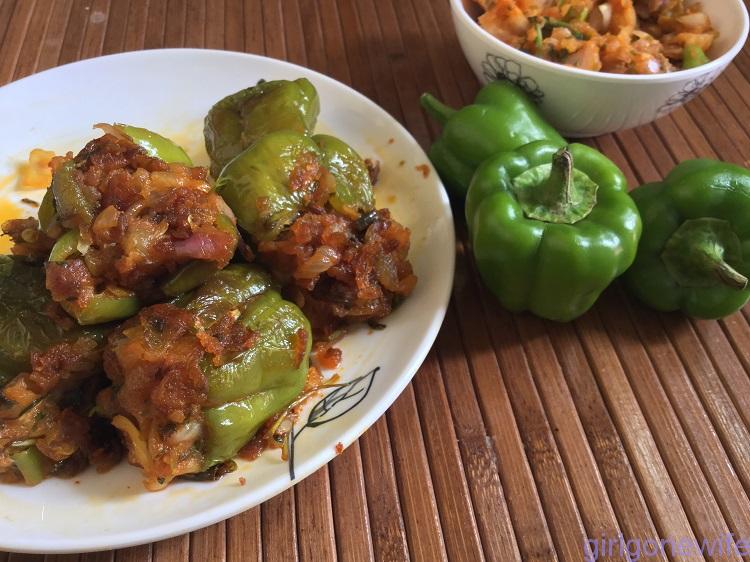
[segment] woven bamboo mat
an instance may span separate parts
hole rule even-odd
[[[677,315],[658,315],[628,300],[616,283],[590,314],[575,322],[562,326],[502,311],[482,289],[464,250],[460,246],[453,301],[437,343],[412,383],[383,418],[333,462],[279,497],[228,521],[172,540],[115,552],[45,558],[80,562],[327,561],[581,561],[585,537],[624,535],[626,539],[680,538],[713,540],[731,534],[750,539],[750,327],[748,310],[719,322],[691,321]],[[425,147],[436,132],[418,107],[418,94],[428,89],[456,106],[468,102],[478,88],[455,39],[446,0],[0,0],[0,84],[64,63],[114,52],[165,47],[208,47],[264,54],[317,69],[363,92],[403,122]],[[632,185],[661,178],[677,161],[701,155],[748,165],[750,151],[750,51],[747,47],[723,76],[696,101],[651,125],[591,141],[622,167]],[[0,553],[0,562],[40,560],[44,557]],[[702,556],[676,557],[672,560],[705,560]],[[601,560],[628,560],[617,553]],[[640,558],[666,562],[667,556]]]

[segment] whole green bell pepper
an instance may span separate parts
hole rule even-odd
[[[230,317],[252,334],[251,345],[226,357],[203,353],[196,363],[205,381],[206,392],[199,416],[177,423],[164,417],[146,401],[138,412],[126,411],[112,422],[127,435],[132,455],[144,469],[148,489],[160,489],[176,476],[203,472],[234,457],[268,419],[288,407],[302,391],[306,383],[312,339],[309,322],[296,305],[282,299],[268,274],[256,266],[234,264],[215,274],[200,288],[173,301],[172,306],[190,312],[200,328],[208,333],[218,323]],[[130,350],[138,348],[160,350],[171,362],[178,358],[169,357],[170,342],[162,339],[167,322],[157,318],[138,324],[138,319],[150,312],[146,308],[136,319],[131,321],[111,338],[107,354],[110,367],[131,361],[129,370],[107,368],[119,390],[114,399],[122,401],[132,369]],[[192,434],[196,436],[188,450],[171,450],[175,435]],[[192,457],[193,461],[185,465],[185,459]]]
[[[487,158],[499,152],[509,152],[533,141],[546,140],[561,148],[566,142],[554,128],[545,121],[533,103],[520,88],[507,81],[497,81],[484,86],[477,95],[473,104],[458,110],[448,107],[429,94],[423,94],[421,102],[426,111],[443,126],[443,132],[430,149],[429,156],[452,195],[463,201],[475,170]]]
[[[315,126],[320,108],[318,95],[316,89],[307,79],[302,78],[294,81],[281,80],[273,81],[261,81],[256,86],[242,90],[224,98],[212,107],[205,119],[204,134],[206,148],[211,161],[211,174],[217,178],[224,166],[236,156],[268,133],[285,130],[306,134],[311,133]]]
[[[208,399],[213,406],[205,411],[207,434],[204,444],[205,466],[207,468],[234,456],[270,417],[286,408],[304,389],[309,364],[307,360],[312,340],[308,321],[294,303],[283,300],[277,290],[269,290],[259,296],[243,311],[240,321],[259,336],[252,348],[236,359],[219,367],[206,365],[205,370],[209,385]],[[300,339],[302,344],[301,355],[296,351]]]
[[[626,179],[614,163],[597,151],[576,143],[560,150],[555,142],[539,141],[524,146],[513,152],[500,153],[484,162],[477,170],[468,192],[465,210],[477,266],[486,284],[505,307],[513,311],[529,310],[538,316],[559,321],[569,321],[586,312],[610,283],[633,263],[641,230],[641,221],[635,204],[628,195]]]
[[[750,171],[736,165],[705,159],[682,162],[662,182],[644,185],[631,192],[644,221],[644,231],[635,262],[626,275],[627,286],[634,295],[653,308],[663,311],[681,310],[691,316],[702,318],[718,318],[726,316],[742,308],[750,298],[748,283],[750,266]]]

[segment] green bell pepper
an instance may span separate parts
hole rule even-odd
[[[599,152],[584,145],[574,144],[560,150],[555,142],[539,141],[524,146],[513,152],[500,153],[484,162],[478,169],[469,188],[465,210],[477,266],[486,284],[504,306],[513,311],[529,310],[538,316],[559,321],[569,321],[586,312],[610,283],[627,269],[633,261],[641,231],[641,221],[635,204],[628,195],[626,179],[616,165]]]
[[[661,182],[644,185],[631,192],[644,221],[644,231],[636,260],[626,276],[627,285],[631,292],[649,306],[661,311],[681,310],[691,316],[710,319],[724,317],[742,308],[750,298],[748,283],[750,270],[750,171],[736,165],[705,159],[682,162]]]
[[[234,456],[271,416],[287,407],[302,391],[307,377],[308,365],[306,358],[309,353],[312,340],[308,321],[294,303],[283,300],[277,291],[269,290],[256,298],[242,313],[240,322],[259,336],[253,347],[241,356],[219,367],[205,365],[205,371],[209,383],[208,400],[213,406],[205,411],[207,434],[204,444],[205,468]],[[295,350],[300,334],[304,334],[303,355],[299,357]]]
[[[308,359],[312,341],[309,323],[296,305],[282,299],[268,274],[257,266],[233,265],[213,277],[193,294],[180,299],[179,305],[194,313],[204,326],[209,326],[229,311],[240,310],[239,322],[258,336],[252,347],[229,361],[217,367],[207,356],[202,361],[202,369],[208,381],[208,406],[204,412],[207,432],[203,443],[205,469],[235,456],[269,417],[285,408],[301,393],[307,377]],[[302,356],[297,351],[300,337],[303,341]]]
[[[185,420],[182,424],[164,418],[146,403],[140,412],[124,412],[142,423],[138,429],[120,415],[112,422],[129,436],[131,449],[139,448],[155,458],[138,460],[145,470],[147,487],[158,490],[176,476],[201,473],[234,457],[268,419],[288,407],[302,391],[306,383],[312,339],[309,322],[296,305],[282,299],[269,275],[257,266],[234,264],[215,274],[200,288],[173,301],[172,306],[190,312],[195,320],[195,324],[208,333],[216,323],[224,321],[229,316],[253,335],[252,344],[243,350],[220,359],[206,352],[198,360],[197,365],[205,380],[206,392],[200,416]],[[147,349],[168,350],[170,343],[161,340],[165,322],[152,322],[156,327],[131,322],[111,338],[108,353],[114,364],[130,361],[130,350],[135,349],[134,343]],[[170,448],[171,436],[182,433],[199,433],[189,450],[176,453],[175,465],[167,468],[153,468],[173,454]],[[114,382],[122,388],[128,388],[128,372],[116,367]],[[155,434],[166,440],[153,450],[144,443],[152,443]],[[179,465],[191,455],[196,459],[186,467]],[[144,433],[144,427],[152,428],[151,438],[133,432]],[[122,401],[121,389],[114,399]],[[200,431],[189,430],[197,423]]]
[[[233,457],[250,439],[268,418],[287,407],[302,391],[306,382],[312,338],[309,322],[296,305],[282,299],[266,272],[254,266],[234,265],[216,275],[195,292],[183,307],[193,312],[205,324],[231,310],[240,309],[239,322],[258,336],[252,347],[229,361],[217,367],[207,357],[202,360],[203,371],[208,381],[208,407],[204,412],[207,432],[204,442],[204,469]]]
[[[327,170],[332,185],[326,186],[331,194],[329,201],[334,210],[353,219],[374,209],[374,197],[372,185],[364,160],[348,145],[339,139],[328,135],[307,136],[290,131],[279,131],[266,135],[227,164],[216,182],[216,189],[236,215],[239,225],[250,233],[254,241],[274,240],[284,228],[293,222],[297,215],[312,199],[321,182],[325,183]]]
[[[264,136],[226,165],[216,183],[216,189],[236,215],[239,225],[251,235],[254,241],[275,239],[282,230],[295,219],[298,213],[311,199],[319,180],[320,149],[310,137],[291,131],[278,131]]]
[[[429,94],[422,95],[421,102],[426,111],[443,126],[443,132],[430,149],[429,156],[452,195],[463,201],[475,170],[485,160],[496,153],[512,151],[533,141],[546,140],[561,148],[566,143],[554,128],[545,121],[537,109],[520,88],[507,81],[489,83],[479,91],[473,104],[458,110],[450,108]]]
[[[40,228],[43,232],[48,234],[51,232],[51,228],[57,219],[53,189],[48,188],[44,195],[38,211],[38,219]]]
[[[96,216],[98,201],[92,192],[85,190],[76,178],[76,160],[70,160],[58,168],[53,175],[52,182],[49,189],[54,197],[54,205],[57,221],[67,229],[76,229],[91,224]],[[47,205],[43,209],[48,212]]]
[[[318,95],[316,89],[307,79],[302,78],[294,81],[281,80],[273,81],[261,81],[256,86],[242,90],[224,98],[212,107],[205,120],[204,133],[206,148],[211,161],[211,172],[214,177],[218,176],[225,165],[241,152],[269,133],[283,130],[294,131],[301,134],[311,133],[315,126],[320,108]]]

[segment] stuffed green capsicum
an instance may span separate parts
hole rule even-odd
[[[219,473],[269,418],[285,410],[303,390],[307,379],[312,338],[308,321],[295,305],[281,298],[267,273],[255,266],[231,265],[213,276],[200,288],[169,303],[145,308],[112,336],[105,352],[105,370],[114,383],[113,390],[100,395],[100,406],[114,416],[112,422],[124,435],[131,462],[143,468],[146,487],[151,490],[161,489],[178,476],[205,474],[209,470]]]
[[[588,310],[607,286],[630,266],[634,259],[641,232],[641,220],[635,204],[628,194],[626,179],[617,166],[602,154],[584,145],[574,144],[560,150],[555,142],[539,141],[524,146],[513,152],[501,153],[489,159],[478,168],[468,192],[465,210],[474,254],[479,271],[487,285],[506,308],[515,311],[529,310],[541,317],[559,321],[572,320]]]
[[[397,303],[411,293],[416,282],[408,257],[410,231],[391,218],[387,209],[375,210],[372,181],[367,164],[356,151],[339,139],[325,135],[309,136],[285,129],[265,135],[226,165],[217,181],[216,188],[233,210],[241,227],[249,233],[259,261],[269,267],[309,317],[318,338],[327,338],[345,323],[367,321],[376,322],[389,314]]]
[[[53,180],[39,212],[39,223],[33,219],[11,220],[2,227],[14,241],[13,254],[46,261],[46,284],[54,299],[83,326],[130,317],[142,306],[193,288],[215,271],[227,265],[234,254],[238,239],[233,213],[207,182],[207,169],[191,166],[189,158],[177,145],[154,133],[134,127],[101,125],[106,134],[89,142],[76,157],[70,155],[52,159]],[[159,154],[174,161],[164,161]]]
[[[212,107],[205,119],[204,134],[207,151],[211,159],[211,171],[213,176],[217,177],[225,165],[237,155],[267,134],[272,132],[285,130],[304,134],[311,133],[315,126],[319,111],[319,100],[317,92],[313,85],[305,78],[293,80],[260,81],[256,86],[244,89],[222,99]]]
[[[0,256],[0,480],[11,481],[23,480],[32,486],[50,474],[71,475],[91,462],[112,464],[119,459],[117,442],[107,438],[107,428],[101,419],[88,415],[97,390],[102,386],[101,354],[107,327],[82,328],[59,311],[44,287],[44,273],[41,266],[28,264],[19,258]]]
[[[627,285],[633,294],[650,306],[661,311],[681,310],[691,316],[703,318],[722,318],[742,308],[750,298],[750,259],[750,171],[736,165],[705,159],[682,162],[661,182],[644,185],[631,192],[643,218],[644,230],[636,260],[626,276]]]

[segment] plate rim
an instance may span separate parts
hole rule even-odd
[[[39,77],[65,73],[68,67],[85,65],[115,59],[193,55],[273,62],[292,70],[298,70],[337,88],[342,88],[383,117],[390,126],[396,127],[421,153],[440,189],[441,204],[450,224],[448,235],[451,243],[448,259],[448,277],[442,288],[441,298],[427,327],[401,375],[374,403],[359,419],[359,423],[342,432],[338,440],[347,447],[374,425],[403,392],[425,360],[433,346],[448,309],[455,275],[455,250],[456,238],[454,217],[446,189],[422,147],[404,125],[377,103],[350,86],[318,71],[281,59],[250,53],[213,49],[185,48],[167,48],[129,51],[78,60],[31,74],[0,87],[0,95]],[[249,494],[240,493],[232,500],[219,503],[207,510],[138,531],[115,532],[86,538],[46,540],[40,544],[35,539],[17,540],[13,537],[0,537],[0,549],[10,552],[38,554],[61,554],[103,551],[152,543],[198,530],[235,516],[272,498],[302,481],[311,474],[329,463],[338,453],[332,449],[323,448],[296,468],[296,479],[281,486],[268,486],[266,491],[253,499],[248,499]]]

